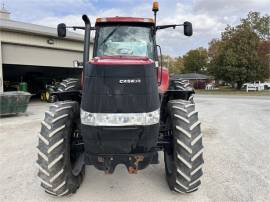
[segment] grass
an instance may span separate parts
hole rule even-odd
[[[247,92],[244,90],[238,90],[230,88],[219,88],[221,89],[213,90],[203,90],[199,89],[195,90],[196,95],[197,94],[214,95],[229,95],[246,96],[270,96],[270,90],[258,91],[251,91]]]

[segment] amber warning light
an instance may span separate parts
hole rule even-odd
[[[156,0],[155,2],[154,0],[153,5],[152,11],[156,12],[159,11],[159,4]]]

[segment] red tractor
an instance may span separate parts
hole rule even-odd
[[[203,158],[202,136],[198,116],[193,99],[194,91],[187,84],[177,80],[170,80],[168,70],[162,66],[162,57],[160,47],[156,43],[156,35],[159,30],[169,28],[184,27],[184,33],[187,37],[192,35],[192,25],[189,21],[182,24],[162,25],[156,25],[156,14],[158,10],[158,3],[154,1],[153,8],[155,19],[123,17],[97,18],[95,27],[91,27],[90,21],[86,15],[81,16],[86,25],[82,27],[68,27],[64,24],[58,24],[58,37],[66,37],[66,28],[81,29],[85,31],[82,85],[82,90],[71,90],[55,93],[59,101],[53,104],[46,113],[39,136],[37,165],[39,169],[38,176],[41,181],[41,185],[47,193],[57,196],[63,196],[76,192],[82,182],[85,171],[85,165],[92,165],[106,173],[112,173],[118,164],[125,164],[129,173],[135,173],[139,170],[144,169],[150,164],[158,164],[160,151],[164,152],[165,169],[167,181],[170,189],[180,193],[189,193],[197,190],[201,182]],[[89,62],[89,55],[90,33],[94,29],[95,35],[93,58]]]

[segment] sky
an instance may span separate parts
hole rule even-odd
[[[234,25],[239,24],[241,18],[245,18],[250,11],[259,11],[262,15],[270,14],[270,0],[159,0],[160,6],[160,10],[158,14],[157,25],[172,24],[180,24],[185,21],[189,21],[193,23],[194,33],[192,37],[187,37],[183,35],[183,28],[179,27],[174,30],[173,29],[161,30],[157,35],[157,40],[162,48],[163,54],[168,54],[175,57],[181,56],[191,49],[202,47],[207,48],[210,41],[215,38],[219,38],[221,33],[227,25]],[[81,14],[87,14],[90,18],[93,25],[97,17],[122,16],[141,17],[153,17],[152,8],[152,0],[0,0],[1,3],[5,2],[5,8],[11,12],[11,19],[19,21],[54,27],[63,22],[69,25],[83,25],[81,18]]]

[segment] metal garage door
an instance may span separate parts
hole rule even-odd
[[[53,49],[38,47],[29,46],[3,43],[2,46],[2,54],[3,64],[12,64],[27,65],[42,66],[65,67],[73,67],[73,61],[75,60],[82,61],[82,59],[83,53],[79,51],[73,51]]]

